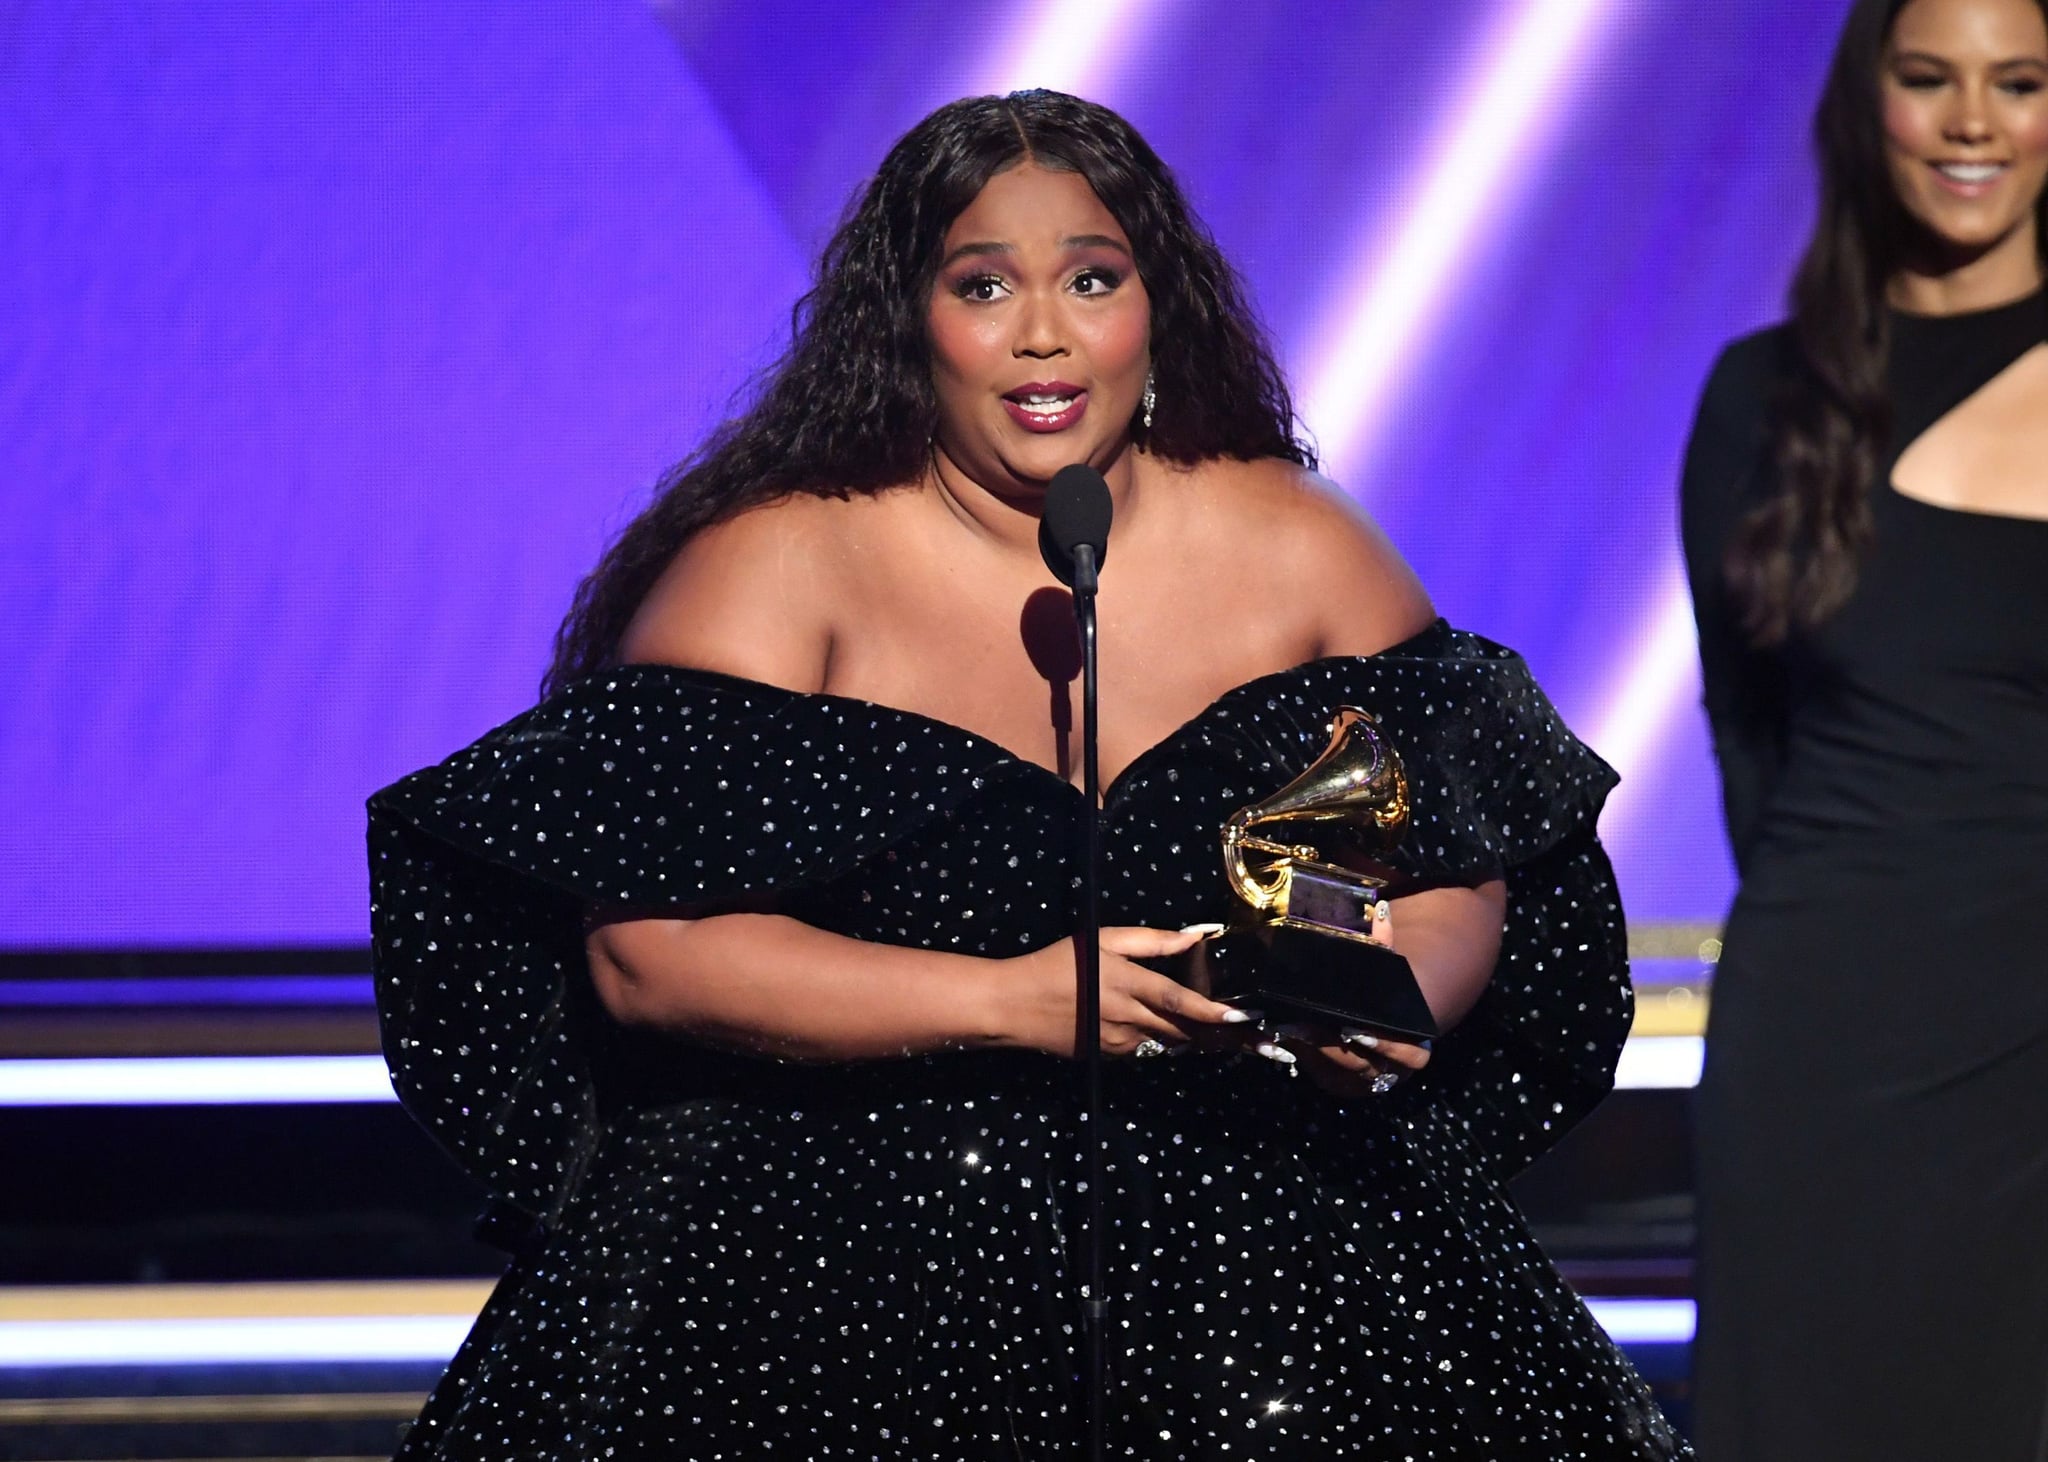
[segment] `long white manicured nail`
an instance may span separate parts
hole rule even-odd
[[[1341,1033],[1341,1038],[1345,1043],[1359,1046],[1366,1049],[1377,1049],[1381,1043],[1377,1037],[1362,1029],[1347,1027]]]
[[[1266,1058],[1287,1066],[1294,1066],[1298,1059],[1293,1053],[1278,1045],[1269,1042],[1259,1044],[1253,1047],[1256,1053]]]
[[[1249,1023],[1256,1018],[1254,1013],[1239,1009],[1231,1008],[1221,1018],[1222,1022],[1228,1024],[1238,1024]]]
[[[1183,935],[1198,935],[1205,938],[1223,933],[1226,927],[1223,923],[1197,923],[1186,926],[1179,931]]]

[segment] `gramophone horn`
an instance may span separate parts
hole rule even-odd
[[[1400,758],[1371,714],[1353,706],[1339,707],[1330,726],[1331,743],[1302,774],[1265,799],[1234,814],[1223,828],[1223,853],[1231,884],[1255,909],[1271,909],[1284,895],[1287,879],[1286,859],[1314,859],[1320,856],[1315,848],[1270,842],[1252,835],[1257,828],[1297,823],[1340,823],[1376,848],[1392,847],[1404,830],[1409,814],[1409,792]],[[1256,872],[1247,864],[1246,851],[1262,852],[1283,860],[1282,865]]]

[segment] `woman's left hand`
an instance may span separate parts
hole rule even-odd
[[[1362,1031],[1288,1024],[1276,1028],[1280,1046],[1296,1057],[1297,1068],[1333,1096],[1345,1099],[1380,1095],[1426,1066],[1432,1054],[1429,1048]]]

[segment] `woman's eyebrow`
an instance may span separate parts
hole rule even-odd
[[[948,267],[963,257],[988,256],[1006,256],[1015,253],[1013,245],[997,242],[970,242],[956,247],[942,259],[940,269]]]
[[[1952,70],[1958,63],[1949,58],[1925,51],[1900,51],[1893,56],[1894,63],[1912,62],[1931,65]],[[1987,70],[1998,71],[2019,68],[2035,68],[2048,67],[2048,57],[2019,55],[1999,59],[1989,63]]]
[[[945,255],[939,266],[942,270],[967,257],[1005,257],[1015,254],[1015,248],[1012,244],[990,241],[979,241],[961,244]],[[1059,242],[1062,249],[1108,248],[1130,258],[1130,251],[1127,245],[1114,237],[1098,234],[1085,234],[1065,237]]]

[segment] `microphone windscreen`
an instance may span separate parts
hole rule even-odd
[[[1063,584],[1074,584],[1074,551],[1082,544],[1092,545],[1098,571],[1105,560],[1113,510],[1111,495],[1101,472],[1085,464],[1074,464],[1061,469],[1052,478],[1046,491],[1039,543],[1049,568]]]

